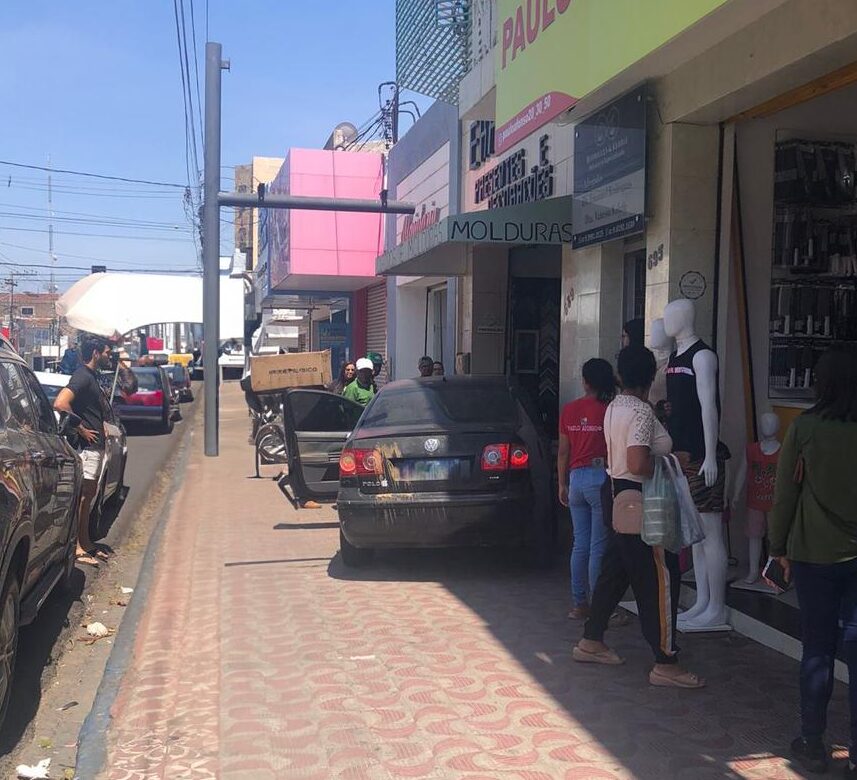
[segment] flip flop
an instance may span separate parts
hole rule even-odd
[[[76,555],[76,562],[78,563],[96,568],[100,565],[99,561],[93,556],[88,553]]]
[[[576,645],[572,651],[572,657],[574,661],[581,663],[588,663],[612,666],[624,665],[625,661],[612,649],[596,652],[587,651]]]
[[[680,675],[674,676],[665,675],[652,669],[649,676],[649,681],[651,685],[658,687],[669,687],[673,688],[694,690],[704,688],[707,684],[705,680],[690,672],[685,672]]]

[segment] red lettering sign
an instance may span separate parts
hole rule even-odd
[[[570,7],[572,0],[527,0],[517,6],[514,13],[503,21],[502,28],[502,52],[501,59],[502,69],[506,68],[508,63],[514,60],[519,53],[524,51],[528,45],[534,44],[540,34],[555,21],[556,15],[565,13]]]

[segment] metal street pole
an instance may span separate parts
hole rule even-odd
[[[384,193],[376,200],[308,197],[266,194],[263,187],[256,195],[233,193],[220,193],[221,113],[221,69],[229,69],[229,61],[222,61],[222,46],[208,41],[206,48],[204,195],[202,221],[203,245],[203,328],[204,347],[203,364],[205,381],[204,450],[206,456],[218,456],[219,393],[218,358],[220,298],[219,275],[219,241],[220,225],[219,210],[220,206],[316,210],[381,213],[414,214],[415,208],[413,204],[387,200]]]
[[[217,456],[219,451],[219,386],[218,363],[220,300],[219,240],[220,228],[220,209],[218,201],[220,185],[221,131],[221,70],[229,65],[221,60],[222,48],[219,43],[208,42],[206,46],[204,158],[203,241],[203,332],[204,346],[203,359],[204,381],[204,452],[206,456]]]

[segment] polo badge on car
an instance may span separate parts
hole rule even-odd
[[[437,438],[430,438],[425,441],[424,446],[426,452],[431,453],[435,453],[439,449],[440,443]]]

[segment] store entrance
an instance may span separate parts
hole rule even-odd
[[[559,409],[559,350],[561,283],[561,247],[530,247],[512,250],[510,255],[509,314],[507,353],[507,373],[516,379],[520,388],[529,398],[547,433],[553,438],[557,436]]]

